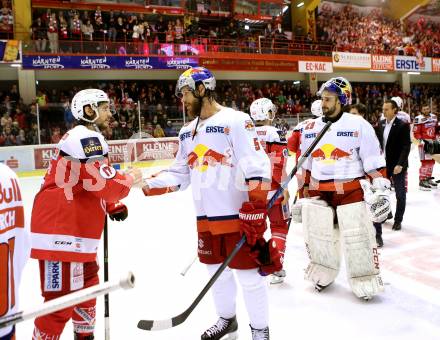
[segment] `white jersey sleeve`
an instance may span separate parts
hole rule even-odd
[[[411,123],[411,119],[409,114],[403,111],[399,111],[397,114],[397,117],[404,122],[409,124]]]
[[[101,133],[91,130],[82,125],[78,125],[66,133],[58,144],[58,149],[63,156],[69,156],[76,159],[84,160],[92,158],[101,157],[108,154],[108,145],[105,139]]]
[[[191,130],[184,126],[179,133],[179,147],[177,152],[176,157],[172,165],[167,169],[162,171],[153,178],[146,179],[146,182],[150,188],[156,188],[177,187],[181,190],[185,189],[189,186],[190,182],[190,171],[187,162],[187,158],[188,156],[183,144],[181,142],[185,134],[190,133]]]
[[[363,168],[366,174],[371,174],[375,171],[384,168],[386,165],[385,160],[381,152],[379,141],[374,130],[374,129],[370,123],[364,119],[360,119],[360,133],[361,137],[359,149],[359,156],[362,161]]]
[[[11,314],[18,312],[18,294],[22,271],[26,262],[29,257],[30,247],[29,236],[28,232],[25,228],[24,211],[21,193],[18,178],[14,172],[8,167],[0,162],[0,278],[2,282],[0,285],[0,317],[4,317]],[[0,329],[0,338],[11,332],[12,326]]]

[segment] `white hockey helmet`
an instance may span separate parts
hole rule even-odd
[[[266,98],[260,98],[254,101],[253,101],[250,107],[250,114],[252,118],[255,121],[257,121],[274,120],[277,109],[270,99]]]
[[[395,102],[400,110],[401,109],[403,108],[403,99],[401,97],[397,96],[393,97],[390,99]]]
[[[94,123],[99,117],[98,107],[101,102],[110,102],[108,95],[104,91],[97,89],[85,89],[87,90],[82,90],[76,93],[72,100],[71,107],[71,111],[73,116],[78,120],[83,120],[90,123]],[[96,117],[92,120],[85,118],[84,111],[84,107],[89,105],[96,114]]]
[[[312,115],[316,117],[320,117],[323,115],[322,106],[322,100],[316,100],[312,103],[311,107],[311,111]]]

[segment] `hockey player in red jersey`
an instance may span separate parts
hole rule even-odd
[[[219,105],[215,100],[215,78],[208,69],[201,67],[189,69],[181,74],[177,83],[176,94],[181,99],[186,111],[193,120],[179,131],[179,147],[175,161],[171,167],[145,180],[144,192],[147,196],[169,192],[178,189],[182,190],[191,184],[195,210],[197,215],[198,245],[199,260],[206,265],[209,275],[212,276],[235,247],[242,234],[246,235],[246,242],[212,286],[214,302],[218,316],[218,321],[201,335],[202,340],[236,339],[238,326],[236,318],[236,297],[237,291],[236,276],[242,288],[244,301],[249,315],[252,339],[269,340],[268,299],[267,287],[263,275],[270,274],[281,269],[280,255],[273,242],[265,242],[263,236],[266,226],[266,205],[270,179],[270,161],[260,144],[252,121],[247,114]]]
[[[118,201],[127,196],[131,187],[142,183],[142,175],[139,169],[131,169],[124,173],[116,170],[108,162],[108,145],[100,131],[108,127],[111,116],[108,96],[103,91],[95,89],[81,90],[73,98],[71,108],[73,116],[77,119],[77,125],[66,133],[58,144],[56,156],[52,159],[40,190],[35,197],[31,221],[31,236],[32,244],[31,257],[39,260],[41,287],[43,298],[47,301],[90,286],[98,284],[98,266],[96,253],[107,213],[111,219],[124,220],[128,214],[127,206]],[[96,299],[88,301],[36,319],[33,340],[54,340],[59,339],[67,321],[72,317],[75,340],[94,340],[95,310]]]
[[[437,119],[436,115],[430,113],[430,108],[427,104],[422,107],[422,114],[419,115],[414,119],[413,136],[420,141],[425,140],[436,140]],[[429,191],[433,188],[437,188],[437,184],[432,177],[433,169],[435,161],[430,154],[425,152],[423,146],[423,142],[418,145],[421,164],[419,172],[419,186],[420,190]]]
[[[18,294],[22,270],[29,256],[29,245],[28,234],[25,228],[24,212],[21,192],[17,175],[6,165],[0,163],[0,280],[0,317],[4,317],[18,312]],[[0,340],[15,340],[15,327],[9,326],[10,327],[0,328]]]
[[[277,109],[270,99],[266,98],[260,98],[251,103],[250,110],[250,114],[255,123],[257,135],[262,146],[271,160],[272,174],[271,190],[268,195],[268,201],[286,178],[286,164],[288,153],[286,140],[282,131],[271,125],[276,113]],[[288,231],[289,205],[289,193],[285,189],[283,197],[279,198],[268,212],[272,237],[281,256],[281,261],[283,264],[286,245],[286,239]],[[272,274],[271,279],[272,284],[282,283],[286,274],[285,270],[283,269]]]
[[[305,272],[305,278],[313,282],[316,289],[320,291],[335,281],[340,265],[340,243],[344,244],[343,249],[349,283],[353,292],[357,297],[368,300],[383,290],[383,284],[379,274],[379,263],[373,223],[385,220],[390,210],[390,182],[385,176],[385,160],[380,150],[379,142],[371,125],[361,117],[344,112],[344,107],[351,104],[352,85],[344,78],[336,77],[325,82],[318,93],[322,100],[323,117],[315,119],[306,126],[301,137],[301,151],[304,152],[313,142],[328,120],[333,124],[318,143],[314,150],[303,164],[303,185],[301,189],[305,198],[299,200],[292,208],[292,221],[302,222],[307,252],[309,256],[310,262]]]

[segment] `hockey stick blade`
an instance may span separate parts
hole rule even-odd
[[[209,290],[210,288],[236,255],[246,241],[244,234],[235,247],[205,286],[187,310],[177,316],[168,319],[160,320],[140,320],[137,326],[138,328],[149,331],[154,331],[168,329],[179,325],[186,321],[189,316]],[[298,169],[314,149],[323,136],[331,126],[332,122],[329,120],[309,147],[300,158],[290,173],[286,181],[281,184],[270,200],[267,206],[267,210],[269,210],[287,187],[290,181],[295,175]]]

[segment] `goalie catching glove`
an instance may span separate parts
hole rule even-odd
[[[391,185],[389,180],[385,178],[380,177],[378,178],[374,178],[372,184],[367,180],[360,180],[361,186],[364,192],[364,199],[368,207],[369,213],[373,222],[377,223],[381,223],[386,220],[388,215],[391,210],[390,197],[389,199]]]

